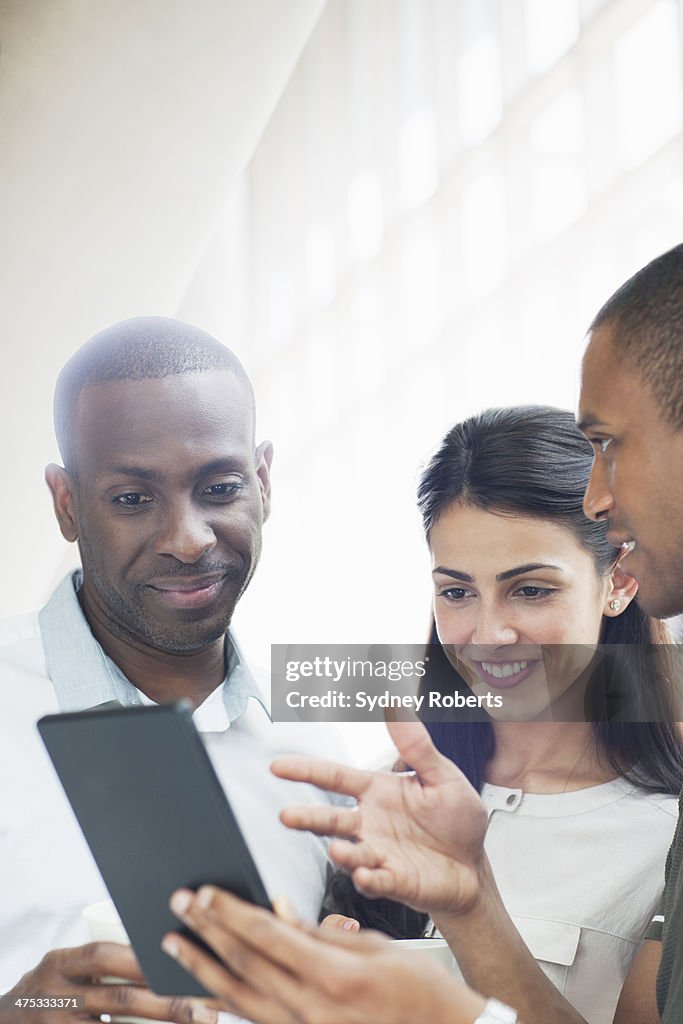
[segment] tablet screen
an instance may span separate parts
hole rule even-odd
[[[189,703],[181,702],[173,704],[53,715],[41,719],[37,726],[99,869],[133,945],[150,988],[161,995],[206,995],[202,986],[159,948],[163,935],[170,930],[188,933],[167,906],[172,891],[181,887],[196,889],[203,884],[215,884],[270,910],[268,895],[201,739],[194,726]]]

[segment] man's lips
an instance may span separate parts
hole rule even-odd
[[[226,572],[221,572],[192,577],[182,576],[166,577],[150,583],[147,585],[158,590],[173,591],[191,591],[207,587],[219,581],[225,577]]]
[[[196,577],[172,577],[161,579],[146,585],[152,590],[156,592],[164,603],[177,608],[192,608],[201,607],[211,602],[218,593],[229,574],[225,573],[215,574]]]

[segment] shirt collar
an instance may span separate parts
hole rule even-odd
[[[48,672],[62,712],[85,710],[113,701],[126,706],[134,706],[143,704],[143,696],[103,650],[92,634],[77,597],[82,581],[82,572],[78,570],[63,580],[39,614],[40,625]],[[229,632],[226,636],[226,677],[222,684],[194,712],[195,725],[202,732],[223,732],[246,712],[250,698],[257,700],[268,714],[268,707],[235,639]]]

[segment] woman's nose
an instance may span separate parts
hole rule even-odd
[[[492,646],[496,647],[501,645],[517,643],[519,638],[519,634],[514,622],[513,614],[511,609],[501,607],[498,603],[489,605],[482,604],[472,633],[471,642],[482,646]]]

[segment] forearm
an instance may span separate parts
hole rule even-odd
[[[463,914],[434,914],[434,921],[451,948],[467,982],[472,988],[488,997],[494,997],[515,1008],[524,1024],[585,1024],[585,1020],[563,997],[545,975],[532,956],[505,910],[487,861],[483,873],[480,897],[470,911]]]

